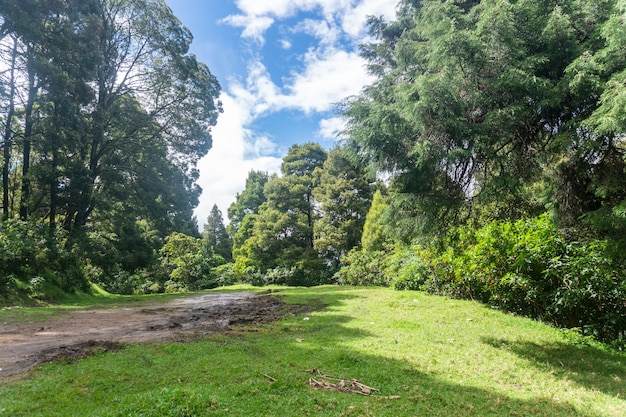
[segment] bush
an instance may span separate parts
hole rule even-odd
[[[266,283],[264,275],[261,271],[254,267],[249,266],[244,268],[239,274],[242,282],[255,286],[262,286],[266,285]]]
[[[119,294],[130,295],[135,293],[140,286],[141,282],[141,278],[139,275],[135,274],[125,271],[118,271],[107,284],[104,288],[108,291],[115,294]]]
[[[427,265],[431,275],[424,283],[423,288],[430,292],[458,297],[476,299],[496,306],[504,310],[548,321],[567,328],[579,328],[583,335],[593,335],[603,341],[624,341],[626,328],[626,281],[622,265],[607,256],[607,243],[602,241],[568,241],[552,223],[547,214],[536,218],[521,220],[513,223],[496,221],[477,229],[466,227],[458,228],[445,242],[443,250],[433,257],[431,252],[422,252],[423,265]]]
[[[233,263],[227,263],[213,268],[212,273],[216,278],[218,286],[227,286],[235,284],[238,280],[238,277],[235,271]]]
[[[344,285],[366,285],[389,286],[390,282],[386,273],[386,259],[387,255],[385,251],[363,251],[354,249],[341,257],[341,261],[342,267],[335,274],[333,278],[338,283]]]
[[[13,219],[0,223],[0,297],[9,299],[10,293],[21,292],[32,295],[40,292],[44,281],[49,285],[58,286],[65,291],[73,291],[87,288],[87,281],[82,270],[80,257],[64,248],[66,237],[62,230],[52,234],[48,225],[43,223],[31,223]],[[34,279],[41,284],[35,287],[29,284]]]
[[[422,247],[415,247],[394,252],[388,263],[387,272],[387,276],[393,276],[392,287],[399,290],[422,290],[425,283],[429,278],[431,271],[427,262],[428,255]]]

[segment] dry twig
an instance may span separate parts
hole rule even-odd
[[[262,375],[266,378],[273,382],[276,382],[277,380],[275,378],[263,373]]]
[[[374,391],[380,391],[376,388],[370,387],[355,379],[335,377],[324,374],[314,367],[313,369],[305,371],[307,372],[316,374],[319,379],[311,377],[309,381],[309,386],[316,388],[328,389],[340,392],[346,392],[369,396]],[[329,382],[331,381],[338,381],[336,382]]]

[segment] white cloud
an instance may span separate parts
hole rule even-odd
[[[336,140],[342,138],[341,132],[345,130],[346,128],[345,120],[340,117],[331,117],[333,118],[324,119],[320,120],[318,134],[321,138],[326,139]]]
[[[352,37],[357,38],[363,35],[366,29],[366,25],[368,16],[382,16],[387,20],[393,20],[395,16],[396,7],[399,1],[389,0],[363,0],[354,7],[346,9],[342,16],[342,27],[343,31]]]
[[[326,20],[305,19],[295,26],[293,30],[295,32],[302,32],[320,40],[321,43],[325,45],[334,45],[339,39],[341,34],[339,28],[335,25],[330,23]]]
[[[229,24],[235,27],[243,27],[242,37],[246,38],[250,38],[259,42],[260,43],[264,43],[264,39],[263,35],[268,28],[274,23],[274,19],[266,16],[235,15],[231,15],[223,19],[222,22]]]
[[[367,73],[364,67],[364,63],[357,53],[331,48],[322,52],[310,51],[305,58],[306,68],[302,73],[294,74],[293,80],[286,88],[289,92],[283,99],[283,106],[300,109],[306,113],[330,110],[333,105],[348,96],[357,94],[363,86],[372,82],[372,78]]]
[[[236,5],[243,14],[227,16],[223,21],[237,27],[245,27],[241,35],[245,38],[251,38],[258,41],[263,42],[263,34],[275,21],[294,16],[299,12],[306,12],[319,9],[321,16],[332,27],[336,26],[335,19],[341,22],[341,27],[346,34],[356,39],[365,32],[367,16],[372,15],[377,16],[382,15],[389,19],[394,18],[397,1],[391,0],[265,0],[236,0]]]
[[[236,0],[237,7],[245,14],[258,16],[269,15],[279,18],[283,18],[293,16],[299,11],[309,11],[320,8],[325,15],[333,14],[340,10],[344,10],[350,7],[354,0],[262,0]]]
[[[291,49],[292,45],[292,43],[287,39],[283,39],[279,40],[279,42],[280,44],[282,49],[287,50]]]
[[[257,170],[271,172],[279,172],[282,159],[271,155],[275,147],[267,138],[256,138],[249,129],[245,127],[250,119],[247,103],[231,95],[223,93],[221,99],[223,103],[224,111],[220,116],[217,124],[213,130],[213,147],[205,157],[199,162],[200,176],[198,183],[203,189],[199,204],[195,212],[201,231],[214,203],[217,204],[223,215],[225,221],[227,221],[227,209],[234,201],[235,195],[243,190],[248,173],[252,170]]]
[[[275,154],[279,147],[266,136],[255,137],[253,142],[246,142],[245,153],[246,158],[261,158],[267,155],[271,155]]]
[[[300,73],[293,73],[289,79],[284,80],[284,85],[280,86],[275,83],[264,65],[258,60],[250,63],[248,75],[245,84],[234,82],[231,87],[231,91],[242,105],[245,104],[249,109],[249,122],[268,113],[289,109],[302,111],[306,114],[328,111],[337,103],[346,97],[358,94],[363,86],[372,82],[371,76],[366,72],[363,60],[355,53],[331,48],[322,52],[310,51],[304,57],[305,69]]]

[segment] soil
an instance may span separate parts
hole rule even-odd
[[[117,350],[129,343],[139,343],[151,341],[179,341],[192,340],[202,335],[227,332],[237,325],[265,323],[280,319],[289,312],[279,297],[268,294],[257,295],[249,293],[225,293],[221,294],[207,294],[179,299],[161,304],[137,307],[99,308],[90,308],[74,311],[51,320],[11,324],[5,323],[0,326],[0,380],[27,372],[35,366],[43,363],[56,361],[71,362],[98,352]]]

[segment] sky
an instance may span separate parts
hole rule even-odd
[[[343,126],[342,121],[335,113],[335,105],[347,97],[358,94],[364,86],[374,81],[365,70],[365,63],[358,55],[358,46],[367,41],[367,16],[375,15],[393,21],[397,0],[165,0],[173,12],[191,32],[194,38],[190,52],[207,65],[222,87],[221,99],[224,110],[212,131],[213,147],[199,163],[200,177],[197,183],[204,189],[195,213],[201,230],[213,206],[217,204],[227,222],[227,209],[244,187],[250,170],[279,172],[282,159],[293,144],[316,142],[328,150],[336,144]]]

